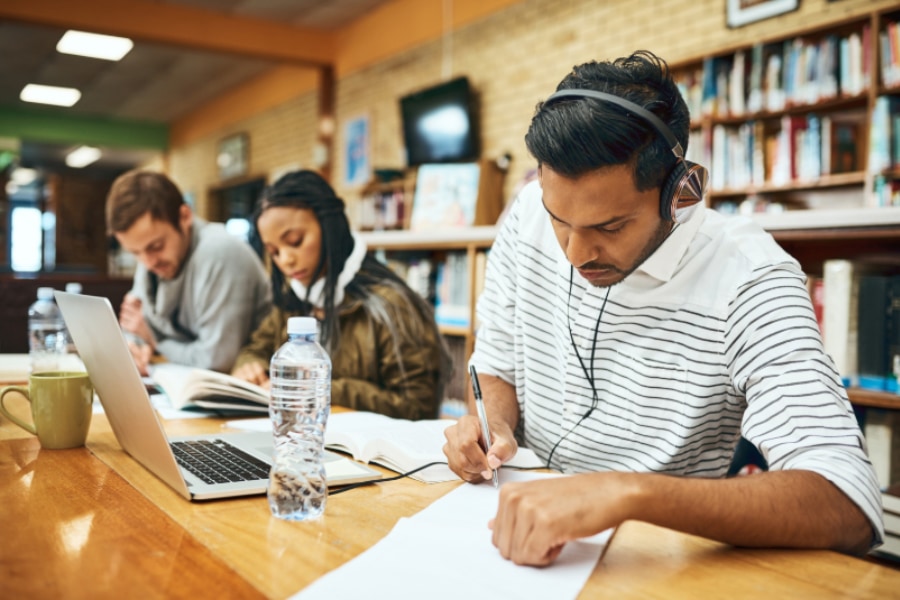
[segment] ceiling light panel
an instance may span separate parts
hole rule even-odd
[[[133,47],[133,43],[130,39],[121,37],[97,34],[69,29],[62,37],[55,48],[61,53],[113,61],[121,60]]]
[[[70,107],[76,103],[81,97],[81,93],[78,89],[65,87],[51,86],[35,84],[27,84],[20,93],[20,99],[26,102],[55,105],[58,106]]]
[[[70,167],[75,168],[82,168],[98,160],[102,154],[99,148],[87,146],[81,146],[68,154],[65,159],[66,164]]]

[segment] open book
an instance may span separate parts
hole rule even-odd
[[[153,366],[150,377],[160,386],[176,409],[197,408],[232,413],[268,413],[269,393],[266,389],[224,373],[170,363],[164,363]]]
[[[446,463],[443,447],[445,443],[444,430],[456,421],[447,419],[413,421],[397,419],[371,412],[332,413],[326,426],[325,444],[329,449],[346,452],[358,461],[378,464],[398,473],[404,473],[432,462]],[[459,479],[445,463],[427,468],[410,476],[428,484]],[[515,457],[506,465],[521,468],[539,468],[544,466],[533,451],[520,447]]]

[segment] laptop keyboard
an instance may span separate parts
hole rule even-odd
[[[268,479],[270,467],[266,462],[258,459],[222,440],[209,440],[179,441],[170,443],[178,464],[208,484],[248,481]]]

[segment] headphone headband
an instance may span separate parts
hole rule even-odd
[[[545,104],[561,98],[582,98],[587,97],[613,103],[634,113],[652,125],[666,141],[670,146],[672,152],[678,160],[684,160],[684,152],[680,143],[667,125],[656,115],[635,103],[616,95],[589,89],[564,89],[556,92],[546,99]]]

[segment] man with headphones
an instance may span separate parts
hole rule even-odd
[[[590,62],[575,67],[549,99],[539,105],[524,141],[539,164],[539,179],[522,190],[503,223],[489,257],[484,291],[476,306],[480,322],[471,364],[479,373],[492,444],[485,453],[478,418],[468,414],[447,430],[446,454],[451,468],[466,481],[483,483],[524,444],[536,452],[549,467],[573,476],[502,484],[492,539],[503,556],[519,564],[545,565],[555,561],[565,543],[635,519],[740,546],[825,548],[860,554],[881,542],[883,534],[879,489],[858,424],[831,359],[825,354],[801,268],[765,231],[748,219],[721,216],[703,205],[707,170],[684,159],[690,121],[688,111],[664,61],[645,50],[610,62]],[[744,477],[725,478],[742,434],[767,459],[769,471]]]

